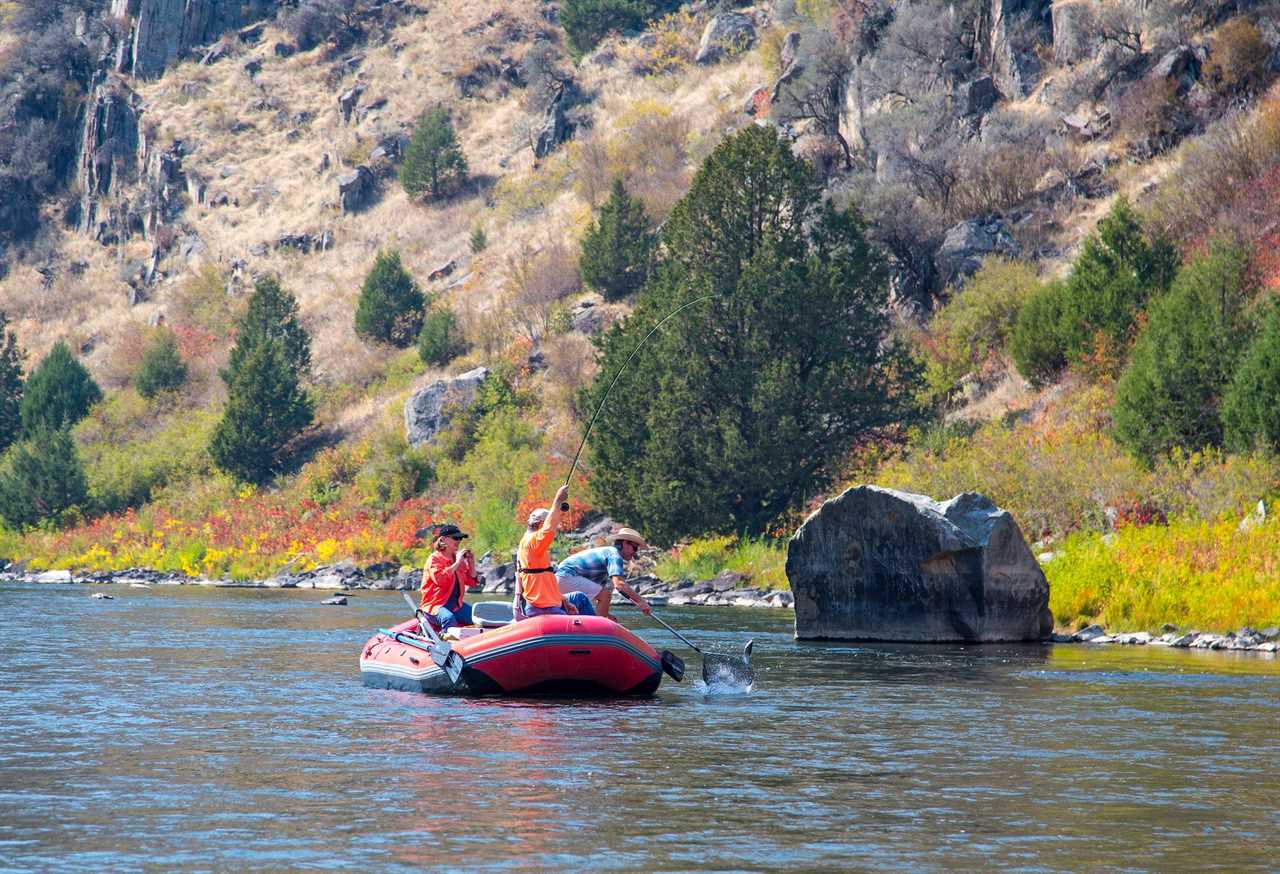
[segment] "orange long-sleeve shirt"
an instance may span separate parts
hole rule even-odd
[[[424,569],[421,593],[420,609],[430,613],[439,607],[453,600],[456,590],[456,603],[461,604],[467,588],[476,584],[476,579],[466,564],[460,566],[456,572],[450,571],[453,561],[440,552],[433,552]]]

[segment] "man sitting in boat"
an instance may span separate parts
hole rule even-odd
[[[472,625],[472,605],[464,603],[466,588],[477,584],[474,557],[470,549],[460,550],[461,541],[467,537],[456,525],[447,524],[440,527],[436,535],[432,553],[424,569],[420,609],[436,617],[442,631],[459,624]]]
[[[624,581],[624,563],[631,560],[640,549],[647,546],[640,534],[631,528],[624,527],[609,537],[611,545],[588,549],[571,555],[557,565],[556,574],[561,594],[583,592],[593,601],[596,615],[608,617],[612,599],[612,592],[615,588],[634,603],[646,616],[652,612],[649,604]]]
[[[517,550],[517,582],[513,610],[517,621],[539,615],[594,614],[590,598],[580,591],[562,595],[550,558],[550,551],[561,517],[561,507],[567,499],[568,485],[563,485],[557,492],[550,509],[537,508],[529,515],[526,531]]]

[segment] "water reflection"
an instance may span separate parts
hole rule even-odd
[[[557,702],[433,698],[361,688],[356,653],[370,631],[402,615],[396,594],[362,594],[345,610],[318,606],[323,593],[116,588],[114,602],[89,602],[84,586],[6,587],[0,595],[0,868],[98,871],[186,867],[223,870],[347,867],[414,871],[431,864],[483,870],[1037,869],[1271,867],[1280,820],[1274,802],[1280,768],[1280,660],[1134,647],[944,647],[795,643],[785,613],[737,610],[669,611],[713,651],[732,654],[754,636],[756,687],[748,696],[707,696],[691,681],[664,684],[657,699],[639,702]],[[685,652],[668,633],[641,629],[654,646]]]

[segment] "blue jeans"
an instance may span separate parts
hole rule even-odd
[[[451,610],[446,606],[441,606],[435,609],[434,614],[440,623],[441,632],[458,625],[472,625],[472,606],[466,602]]]
[[[596,615],[590,598],[584,592],[571,592],[564,595],[566,601],[567,601],[578,610],[579,615]],[[516,619],[528,618],[541,615],[565,615],[565,611],[560,606],[548,607],[539,607],[531,606],[525,603],[523,612],[516,610]],[[524,600],[517,598],[518,602]]]

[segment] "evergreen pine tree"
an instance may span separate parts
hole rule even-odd
[[[1280,453],[1280,300],[1275,300],[1270,308],[1257,335],[1249,345],[1224,398],[1222,408],[1226,442],[1237,450],[1262,446]]]
[[[281,341],[284,358],[289,368],[302,378],[309,374],[311,362],[310,338],[298,319],[298,305],[294,296],[283,288],[275,277],[266,276],[257,281],[244,314],[238,322],[237,343],[232,349],[229,366],[233,370],[238,367],[237,357],[245,349],[264,339],[274,339]]]
[[[422,115],[405,153],[400,175],[403,188],[410,195],[416,197],[426,194],[434,198],[439,197],[451,188],[465,181],[468,171],[467,163],[458,143],[448,114],[441,106]]]
[[[1219,411],[1220,400],[1232,377],[1247,330],[1242,314],[1247,293],[1247,252],[1237,246],[1215,243],[1208,254],[1194,260],[1179,272],[1169,291],[1151,306],[1149,323],[1137,342],[1130,361],[1117,384],[1114,417],[1117,438],[1144,464],[1151,464],[1157,456],[1177,447],[1196,450],[1221,444],[1223,435]]]
[[[583,238],[581,249],[580,270],[583,281],[590,287],[598,291],[608,300],[616,300],[638,291],[646,279],[655,241],[641,202],[628,194],[620,178],[615,178],[609,198]]]
[[[30,435],[42,428],[54,430],[72,426],[87,415],[91,406],[103,398],[101,389],[83,366],[72,355],[65,342],[59,341],[31,374],[24,387],[20,410],[23,432]]]
[[[414,342],[421,329],[426,301],[420,289],[402,265],[399,251],[378,252],[372,267],[364,281],[356,309],[354,325],[357,335],[367,340],[389,343],[402,348]]]
[[[68,427],[50,428],[39,426],[28,438],[13,447],[0,474],[0,515],[10,527],[18,529],[29,527],[44,521],[59,525],[66,511],[74,507],[84,507],[88,500],[88,487],[82,464]]]
[[[662,326],[619,378],[591,439],[592,491],[600,507],[615,517],[635,520],[660,543],[683,533],[709,531],[763,532],[783,512],[802,503],[831,481],[836,463],[861,435],[910,415],[915,372],[886,338],[889,329],[883,263],[865,239],[858,217],[823,203],[815,176],[773,129],[750,126],[723,141],[701,167],[688,194],[675,206],[664,227],[661,261],[640,295],[634,314],[601,339],[602,367],[580,408],[594,409],[633,350],[658,323],[682,305],[692,304]]]
[[[216,466],[241,480],[257,484],[265,483],[283,468],[287,460],[284,453],[290,441],[312,423],[314,404],[299,382],[310,361],[310,339],[297,323],[297,302],[273,280],[259,283],[251,300],[227,368],[220,373],[228,389],[227,406],[212,435],[209,449]]]
[[[19,346],[16,335],[8,326],[8,315],[0,310],[0,454],[18,439],[21,431],[20,405],[23,394],[23,362],[25,355]]]
[[[138,371],[134,378],[134,384],[141,395],[147,398],[152,398],[162,392],[176,390],[186,381],[188,373],[187,366],[181,359],[176,340],[171,332],[166,330],[158,333],[144,352]]]

